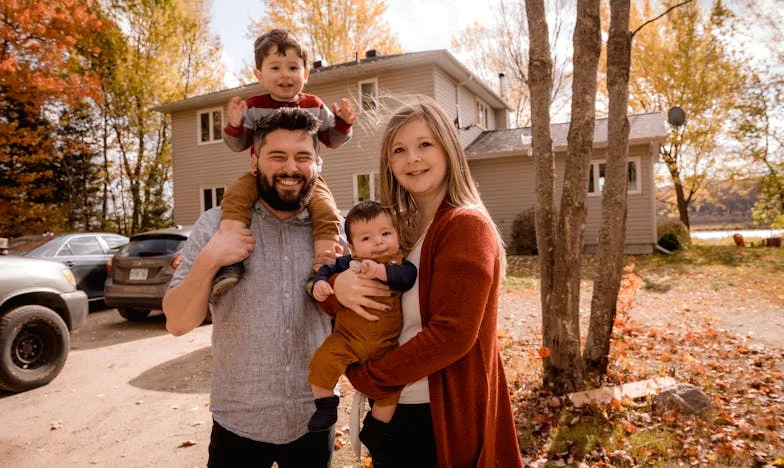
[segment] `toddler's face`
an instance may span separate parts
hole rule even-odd
[[[385,213],[382,213],[373,219],[368,221],[363,221],[359,220],[355,222],[350,226],[352,243],[351,244],[353,255],[362,258],[372,258],[384,255],[393,255],[398,253],[400,246],[397,232],[394,227],[391,216]]]
[[[273,46],[263,60],[261,70],[255,69],[254,73],[260,84],[268,89],[273,99],[283,102],[290,102],[295,101],[305,85],[309,74],[302,59],[293,48],[287,48],[284,55],[279,55],[277,46]]]

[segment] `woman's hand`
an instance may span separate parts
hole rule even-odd
[[[333,288],[337,299],[342,305],[354,311],[364,317],[368,313],[366,309],[372,309],[380,311],[388,311],[389,307],[370,298],[373,296],[380,296],[384,297],[391,296],[391,292],[388,286],[376,280],[362,279],[357,277],[357,273],[350,269],[348,269],[337,276],[334,282]]]

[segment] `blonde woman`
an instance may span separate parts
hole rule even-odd
[[[500,235],[480,199],[451,118],[433,100],[423,99],[403,105],[390,119],[384,131],[381,158],[381,197],[403,221],[400,231],[411,250],[408,259],[420,269],[416,285],[402,296],[404,324],[399,347],[377,360],[349,368],[346,373],[354,387],[373,399],[381,399],[402,388],[400,403],[390,423],[383,423],[367,415],[360,438],[370,451],[375,466],[506,467],[522,466],[512,411],[497,339],[497,310],[499,287],[505,272],[505,253]],[[337,276],[334,289],[337,300],[346,307],[384,310],[384,306],[369,297],[385,294],[385,285],[357,278],[350,270]]]

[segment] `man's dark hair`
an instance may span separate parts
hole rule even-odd
[[[259,155],[259,149],[265,144],[267,135],[273,131],[281,129],[294,131],[299,130],[303,130],[312,136],[315,151],[317,155],[319,151],[318,131],[320,124],[320,120],[308,111],[295,107],[285,107],[276,110],[265,116],[255,123],[255,127],[253,137],[253,146],[254,154]]]
[[[272,29],[257,38],[254,43],[254,55],[256,68],[260,70],[262,66],[264,59],[269,53],[273,46],[277,46],[277,55],[281,56],[285,56],[287,49],[293,49],[300,58],[302,58],[304,66],[307,70],[308,64],[308,55],[306,51],[292,32],[286,29]]]
[[[392,209],[377,202],[368,200],[360,202],[351,208],[345,218],[344,227],[348,243],[352,243],[351,232],[350,228],[354,223],[362,221],[367,222],[372,220],[384,213],[390,216],[393,221],[393,225],[397,228],[397,226],[394,222],[395,218]]]

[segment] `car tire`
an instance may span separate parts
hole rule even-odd
[[[119,314],[124,318],[129,321],[135,322],[144,320],[148,317],[150,313],[150,309],[123,308],[118,308]]]
[[[70,346],[70,338],[69,331],[63,319],[55,311],[40,305],[27,305],[12,310],[0,318],[0,389],[16,392],[25,391],[48,384],[60,373],[66,361]]]

